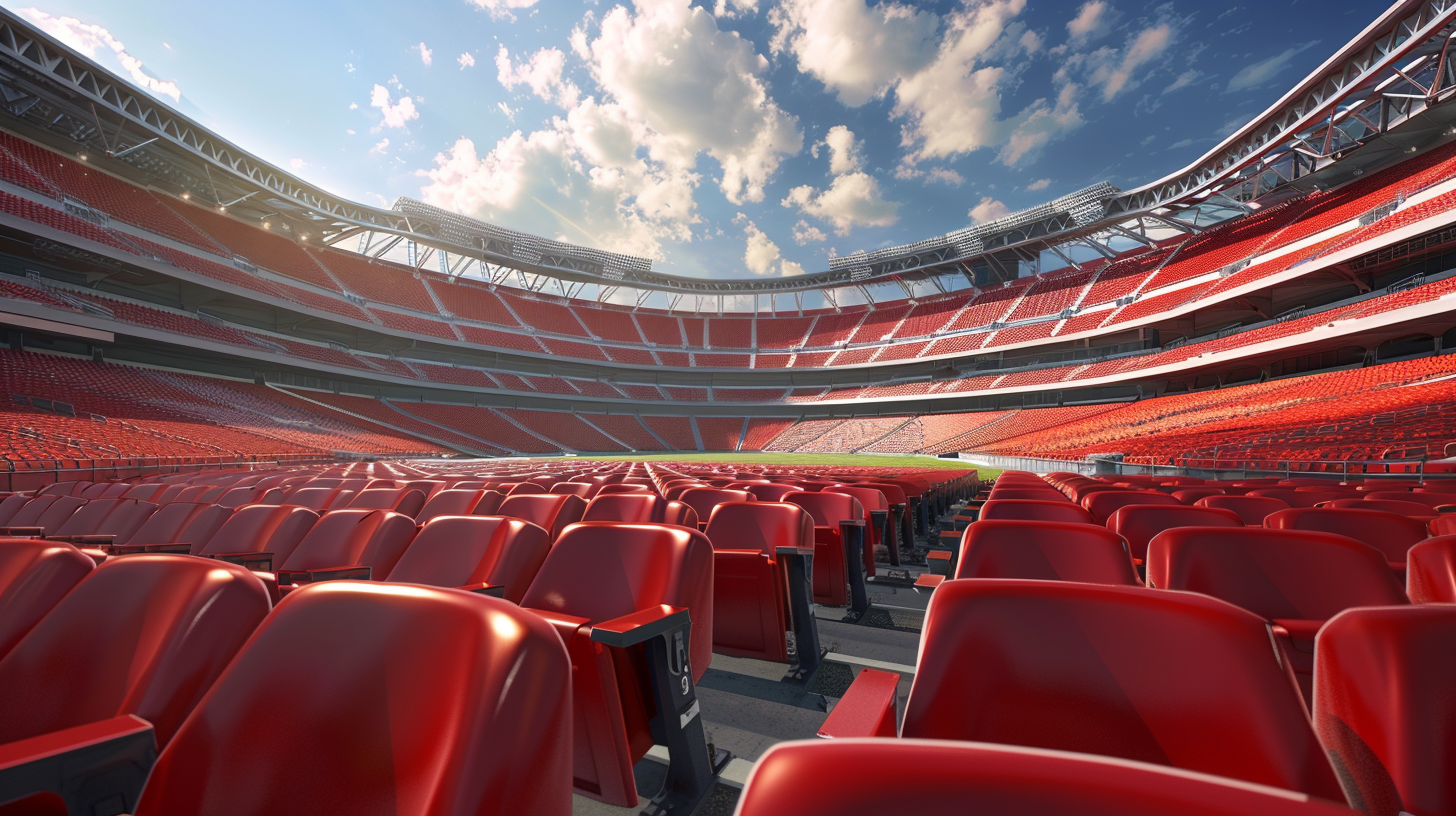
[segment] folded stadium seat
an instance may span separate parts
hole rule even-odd
[[[886,524],[890,532],[888,541],[898,549],[911,547],[914,543],[913,528],[909,514],[908,497],[900,486],[884,482],[872,481],[861,481],[854,484],[857,488],[872,488],[882,493],[889,506],[889,516]]]
[[[1051,501],[1069,501],[1061,492],[1049,486],[1042,488],[1001,487],[999,484],[989,493],[988,500],[1028,500]]]
[[[924,740],[847,739],[779,742],[759,759],[740,796],[736,816],[839,816],[858,813],[895,814],[963,813],[984,816],[1062,816],[1066,814],[1137,816],[1249,816],[1350,816],[1350,809],[1275,790],[1155,765],[1084,754],[993,745]]]
[[[1340,499],[1326,503],[1321,506],[1336,509],[1366,509],[1392,513],[1426,521],[1433,519],[1437,514],[1435,508],[1421,502],[1368,499]]]
[[[1412,603],[1421,604],[1439,603],[1456,604],[1456,535],[1442,535],[1421,542],[1413,546],[1408,552],[1407,595]]]
[[[713,549],[703,533],[678,526],[584,522],[569,526],[556,542],[520,604],[547,619],[562,637],[573,663],[573,783],[578,793],[618,806],[635,806],[637,798],[633,767],[655,743],[666,746],[671,756],[665,792],[687,801],[681,812],[688,813],[711,784],[713,772],[693,687],[711,662],[713,623]]]
[[[1006,580],[954,580],[939,587],[928,611],[917,666],[900,731],[902,737],[983,742],[1104,755],[1215,775],[1341,801],[1340,785],[1314,734],[1298,691],[1271,645],[1263,618],[1214,598],[1191,593],[1069,582]],[[865,668],[820,729],[821,736],[866,736],[869,728],[894,717],[893,674]],[[892,680],[888,694],[860,695],[855,686],[883,683],[885,674]]]
[[[69,544],[31,539],[0,539],[0,658],[4,657],[37,622],[59,602],[74,585],[91,572],[94,566],[93,560]]]
[[[606,484],[598,491],[597,495],[629,494],[634,493],[653,493],[652,488],[646,485],[638,484]]]
[[[284,497],[284,491],[274,488],[262,488],[254,486],[232,488],[223,493],[215,503],[221,506],[235,509],[248,504],[276,504],[281,503]]]
[[[1121,536],[1106,528],[1079,522],[1072,522],[984,519],[966,528],[953,578],[1006,578],[1069,581],[1137,586],[1139,581],[1125,542]]]
[[[189,553],[201,549],[234,513],[234,509],[214,504],[184,503],[174,502],[161,507],[147,519],[125,543],[103,548],[110,554],[118,555],[145,552],[166,552]]]
[[[1223,496],[1209,496],[1197,500],[1193,506],[1233,511],[1248,526],[1262,526],[1265,517],[1281,510],[1289,509],[1288,503],[1280,499],[1271,497],[1259,497],[1248,495],[1227,495]]]
[[[55,532],[76,512],[86,504],[87,500],[78,497],[49,495],[36,497],[28,502],[15,514],[4,528],[0,528],[0,535],[42,535]]]
[[[901,565],[898,546],[891,548],[891,543],[894,539],[890,527],[890,506],[883,492],[875,488],[852,485],[839,485],[826,488],[820,492],[829,493],[839,493],[851,496],[858,500],[864,512],[868,533],[864,549],[865,568],[867,576],[876,576],[875,564],[877,549],[883,546],[886,550],[889,565],[897,567]]]
[[[397,486],[406,490],[418,490],[424,494],[426,501],[449,486],[447,482],[441,479],[414,479],[400,482]]]
[[[1456,812],[1456,708],[1450,704],[1456,697],[1456,607],[1445,605],[1352,609],[1333,618],[1318,635],[1316,653],[1314,723],[1325,746],[1344,770],[1342,778],[1349,800],[1373,816],[1396,816],[1401,813],[1440,816]]]
[[[1135,505],[1163,505],[1181,507],[1187,506],[1170,495],[1154,491],[1132,490],[1118,490],[1093,493],[1088,495],[1079,502],[1091,514],[1097,523],[1106,524],[1113,513],[1124,506]]]
[[[135,484],[120,497],[122,498],[149,501],[156,503],[156,498],[166,486],[160,483]]]
[[[581,520],[588,504],[583,498],[574,495],[528,494],[508,496],[501,504],[495,514],[524,520],[540,526],[548,532],[554,541],[567,526]]]
[[[555,495],[575,495],[589,501],[595,494],[596,490],[594,485],[588,483],[574,482],[557,482],[551,486],[548,492]]]
[[[16,493],[5,497],[0,503],[0,526],[8,525],[11,519],[29,502],[34,498],[39,498],[43,495],[55,495],[53,494],[40,494],[33,496]],[[54,497],[49,500],[54,502]]]
[[[868,603],[862,553],[866,537],[864,511],[855,498],[844,494],[799,492],[786,496],[786,501],[804,508],[814,519],[815,554],[812,577],[815,603],[836,607],[849,606],[851,616],[857,619],[867,611]]]
[[[16,776],[8,777],[7,798],[46,791],[58,777],[91,771],[91,778],[72,779],[63,791],[70,813],[129,812],[156,747],[164,747],[270,609],[263,583],[243,568],[184,555],[144,555],[107,561],[85,576],[0,661],[0,737],[10,769],[29,766],[27,791]],[[99,764],[94,756],[70,760],[68,752],[91,749],[110,739],[120,739],[126,749],[116,762]],[[126,779],[126,796],[108,785]]]
[[[581,521],[611,521],[637,523],[674,524],[699,529],[697,512],[681,502],[669,501],[650,493],[600,493],[588,503]]]
[[[1391,567],[1403,580],[1405,571],[1406,550],[1427,537],[1427,526],[1425,521],[1376,510],[1321,508],[1292,508],[1269,515],[1264,522],[1265,528],[1285,530],[1306,530],[1334,533],[1354,538],[1383,552]]]
[[[102,499],[89,502],[74,514],[52,534],[48,538],[67,541],[79,545],[90,546],[128,543],[133,535],[157,509],[154,503],[130,499]]]
[[[255,505],[237,509],[209,539],[192,553],[238,564],[262,571],[271,571],[287,559],[320,517],[318,513],[305,507],[264,505]]]
[[[285,505],[302,507],[322,513],[334,508],[344,508],[355,495],[354,491],[331,487],[305,487],[294,492],[285,499]]]
[[[101,483],[92,484],[78,493],[79,497],[87,500],[113,498],[118,498],[133,486],[129,483],[119,482]]]
[[[504,497],[499,492],[480,489],[463,489],[451,488],[438,492],[427,501],[416,517],[416,522],[422,525],[437,517],[444,516],[472,515],[476,513],[477,507],[483,504],[487,505],[487,512],[481,515],[488,515],[490,511],[494,511]],[[491,501],[483,501],[489,497]]]
[[[1052,501],[1009,499],[993,499],[986,502],[979,511],[979,520],[1020,520],[1096,524],[1095,520],[1087,510],[1067,500]]]
[[[799,506],[786,502],[726,502],[715,507],[704,532],[714,547],[713,592],[714,615],[713,648],[719,653],[778,662],[798,662],[805,677],[819,661],[819,641],[811,604],[811,570],[804,569],[815,550],[813,518]],[[791,660],[787,632],[795,633],[795,660]]]
[[[338,579],[384,580],[415,536],[418,529],[411,517],[388,510],[346,509],[327,512],[312,526],[287,557],[275,562],[279,587]]]
[[[203,501],[203,496],[211,489],[205,485],[183,485],[181,490],[176,493],[166,497],[167,502],[177,501],[197,503]]]
[[[82,480],[78,481],[53,482],[35,491],[35,495],[76,495],[94,483]]]
[[[524,482],[509,485],[509,489],[507,490],[507,485],[500,485],[502,491],[508,497],[523,495],[539,495],[547,493],[547,488],[541,485],[529,482]]]
[[[412,518],[420,512],[426,500],[425,493],[421,490],[402,488],[385,488],[381,489],[367,489],[355,494],[343,508],[348,509],[377,510],[387,510],[400,513]]]
[[[183,813],[290,816],[324,812],[426,814],[522,813],[567,816],[572,809],[569,746],[570,664],[550,626],[502,601],[425,587],[391,588],[347,582],[309,587],[290,596],[261,627],[158,758],[133,813],[142,816]]]
[[[1312,687],[1315,635],[1325,621],[1347,608],[1407,603],[1404,588],[1384,562],[1384,556],[1374,548],[1350,538],[1330,533],[1246,528],[1235,529],[1185,528],[1168,530],[1153,539],[1148,555],[1147,580],[1149,587],[1197,592],[1225,600],[1270,620],[1280,646],[1308,700]]]
[[[679,483],[664,487],[659,491],[662,496],[670,500],[681,500],[683,494],[689,490],[704,489],[713,490],[717,488],[708,487],[705,483],[694,480],[693,481],[684,483]]]
[[[536,575],[550,548],[551,540],[547,531],[536,525],[515,518],[476,516],[440,516],[424,524],[385,579],[392,583],[405,583],[464,589],[503,598],[517,604]]]
[[[693,486],[682,490],[675,498],[671,490],[664,492],[664,497],[670,500],[676,500],[691,508],[697,513],[700,528],[705,525],[714,507],[719,503],[753,501],[757,498],[751,493],[745,491],[699,486]]]
[[[1128,489],[1104,482],[1090,481],[1089,482],[1072,484],[1069,488],[1069,498],[1074,502],[1085,505],[1085,498],[1100,492],[1127,492]]]
[[[1123,537],[1127,542],[1128,549],[1136,564],[1143,564],[1147,556],[1149,542],[1157,535],[1166,530],[1184,527],[1200,527],[1241,528],[1245,526],[1241,518],[1231,511],[1180,504],[1176,506],[1154,505],[1130,505],[1119,508],[1106,521],[1107,528]]]
[[[1300,490],[1289,488],[1271,488],[1251,491],[1248,495],[1262,497],[1277,498],[1283,500],[1292,508],[1311,508],[1321,503],[1347,497],[1346,493],[1338,491],[1320,490]]]
[[[1371,501],[1378,500],[1398,501],[1419,503],[1431,508],[1447,505],[1456,504],[1456,494],[1431,491],[1416,491],[1412,492],[1402,491],[1373,491],[1360,494],[1361,497]]]
[[[795,485],[768,483],[737,483],[739,487],[731,487],[731,489],[742,489],[752,494],[758,501],[773,502],[783,501],[785,496],[791,493],[800,492],[801,488]]]
[[[1200,499],[1212,496],[1220,496],[1225,495],[1223,488],[1198,486],[1200,487],[1192,487],[1180,488],[1169,494],[1184,504],[1193,505]]]
[[[1386,480],[1372,479],[1353,485],[1354,489],[1361,491],[1414,490],[1428,487],[1426,483],[1414,480]]]

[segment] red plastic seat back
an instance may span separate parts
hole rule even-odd
[[[1164,505],[1178,507],[1187,506],[1170,495],[1154,491],[1112,490],[1088,494],[1080,500],[1080,504],[1091,513],[1097,523],[1106,524],[1109,518],[1120,508],[1131,505]]]
[[[518,518],[540,526],[550,534],[553,540],[558,537],[567,526],[581,520],[588,504],[580,496],[546,494],[510,495],[497,510],[496,515]]]
[[[528,482],[512,484],[505,495],[508,497],[523,495],[540,495],[547,493],[547,487],[536,483]]]
[[[782,502],[785,496],[797,492],[801,492],[801,488],[795,485],[771,483],[754,483],[743,485],[740,489],[745,490],[753,495],[757,501],[772,502]]]
[[[1174,491],[1170,494],[1184,504],[1193,505],[1199,500],[1211,496],[1224,496],[1224,490],[1218,487],[1185,487]]]
[[[0,658],[4,657],[27,632],[69,592],[73,586],[93,570],[94,561],[69,544],[25,539],[0,539]]]
[[[1406,559],[1406,551],[1413,545],[1426,538],[1426,523],[1422,520],[1374,510],[1321,508],[1292,508],[1271,515],[1265,519],[1264,526],[1271,529],[1307,530],[1334,533],[1350,537],[1381,550],[1390,563],[1403,563]]]
[[[129,713],[153,724],[159,744],[164,745],[269,610],[269,599],[262,582],[246,569],[222,562],[175,555],[144,555],[108,560],[82,579],[0,662],[0,744]]]
[[[1320,503],[1346,497],[1347,493],[1340,491],[1308,490],[1299,490],[1287,488],[1267,488],[1250,491],[1249,496],[1276,498],[1286,502],[1291,508],[1311,508]]]
[[[1289,504],[1281,499],[1270,497],[1260,497],[1248,495],[1229,495],[1225,496],[1209,496],[1197,500],[1193,506],[1230,510],[1237,514],[1247,526],[1262,526],[1264,519],[1275,512],[1289,508]]]
[[[1016,520],[1095,524],[1095,520],[1089,512],[1080,506],[1068,501],[1053,501],[1006,499],[987,500],[980,510],[979,517],[980,521],[995,520]]]
[[[478,516],[442,516],[425,523],[388,575],[387,580],[393,583],[408,583],[447,587],[459,587],[483,583],[504,587],[504,598],[514,603],[519,602],[549,551],[551,543],[549,534],[542,527],[514,518]]]
[[[423,491],[404,488],[382,488],[380,489],[367,489],[355,495],[346,506],[346,509],[377,510],[387,510],[397,512],[412,518],[424,507],[425,495]]]
[[[520,606],[602,622],[663,604],[689,609],[692,625],[689,658],[695,680],[699,679],[711,661],[712,609],[712,545],[701,532],[679,526],[592,522],[583,522],[569,526],[558,538],[523,599]]]
[[[287,597],[257,632],[157,761],[135,812],[139,816],[185,813],[301,814],[306,812],[456,814],[509,813],[567,816],[571,811],[570,664],[558,637],[546,623],[506,602],[477,595],[423,587],[393,588],[342,580],[305,587]]]
[[[1323,506],[1333,509],[1362,509],[1393,513],[1413,518],[1428,520],[1437,515],[1434,507],[1420,502],[1374,499],[1339,499],[1330,502]]]
[[[550,487],[549,493],[557,495],[575,495],[589,501],[595,494],[597,489],[595,485],[579,482],[557,482]]]
[[[884,494],[887,502],[891,505],[902,505],[906,504],[908,500],[904,489],[899,485],[882,482],[858,482],[855,486],[864,487],[871,487],[878,490]]]
[[[184,503],[174,502],[161,507],[146,520],[126,542],[130,545],[188,544],[192,551],[199,550],[233,514],[233,509],[214,504]]]
[[[228,553],[253,553],[268,552],[273,554],[273,565],[276,569],[289,557],[305,535],[319,521],[319,514],[307,508],[291,506],[255,505],[238,509],[217,531],[196,554],[201,555]]]
[[[76,497],[49,495],[44,495],[29,499],[13,516],[6,526],[25,527],[42,526],[49,523],[55,524],[51,531],[57,528],[72,514],[85,504],[86,500]],[[60,516],[53,522],[47,515],[53,508],[57,511],[52,516]]]
[[[472,515],[488,491],[481,489],[466,489],[452,488],[439,491],[429,499],[416,517],[416,522],[422,525],[439,516]]]
[[[22,494],[13,494],[0,501],[0,526],[6,526],[10,524],[10,520],[33,498]]]
[[[1414,502],[1433,508],[1445,505],[1456,504],[1456,494],[1423,491],[1419,492],[1399,491],[1372,491],[1362,493],[1360,496],[1368,500]]]
[[[99,528],[109,514],[124,501],[118,498],[99,498],[89,500],[67,517],[63,523],[47,532],[54,535],[78,535],[99,533]]]
[[[717,505],[708,519],[705,533],[716,550],[758,550],[772,558],[776,558],[775,548],[781,546],[813,549],[814,543],[814,523],[812,518],[803,508],[791,503],[754,501],[750,502],[728,502]]]
[[[856,486],[835,486],[826,488],[823,493],[832,494],[839,493],[852,496],[858,500],[868,519],[868,514],[873,511],[889,511],[889,504],[882,492],[876,489]]]
[[[1445,814],[1456,812],[1456,773],[1452,773],[1453,749],[1456,744],[1456,683],[1456,606],[1429,606],[1352,609],[1330,620],[1316,637],[1314,723],[1324,743],[1345,770],[1343,778],[1349,798],[1372,816],[1396,816],[1400,813]]]
[[[697,528],[697,517],[695,511],[680,502],[665,500],[653,493],[608,493],[602,492],[589,502],[581,521],[617,521],[621,522],[681,524]]]
[[[1147,561],[1147,584],[1158,588],[1198,592],[1225,600],[1270,620],[1325,620],[1350,607],[1407,603],[1404,590],[1379,551],[1347,537],[1327,533],[1253,528],[1226,529],[1183,528],[1169,530],[1154,538]]]
[[[935,592],[922,638],[917,672],[905,709],[902,732],[905,737],[977,741],[1097,754],[1169,766],[1303,792],[1338,801],[1342,796],[1334,774],[1312,730],[1296,686],[1278,660],[1263,619],[1224,602],[1196,594],[1068,582],[999,580],[945,582]]]
[[[1100,526],[1078,523],[1013,520],[982,520],[970,525],[963,535],[955,578],[1006,578],[1069,581],[1137,586],[1139,581],[1124,541],[1120,536]]]
[[[287,505],[307,508],[319,512],[324,512],[336,505],[342,506],[355,494],[351,492],[331,487],[305,487],[290,494],[286,500]]]
[[[597,493],[598,496],[605,495],[643,493],[652,493],[651,488],[645,485],[637,484],[606,484]]]
[[[1437,603],[1456,604],[1456,535],[1444,535],[1428,539],[1414,546],[1408,551],[1407,594],[1411,602],[1419,604]]]
[[[386,510],[345,509],[326,513],[318,520],[286,559],[275,559],[274,566],[277,570],[299,571],[348,566],[369,566],[373,580],[382,580],[393,568],[416,533],[415,521],[406,515]]]
[[[1129,550],[1135,559],[1142,560],[1146,557],[1149,543],[1154,537],[1165,530],[1184,527],[1208,527],[1243,528],[1244,524],[1241,518],[1231,511],[1179,504],[1175,505],[1129,505],[1119,508],[1106,521],[1106,526],[1126,539]]]
[[[694,510],[700,522],[705,522],[710,516],[714,507],[725,502],[736,502],[753,501],[757,498],[747,491],[705,487],[691,487],[682,491],[676,499]],[[670,490],[666,497],[672,498]]]
[[[1164,768],[1095,756],[1001,746],[922,740],[839,739],[779,743],[759,759],[740,797],[736,816],[838,816],[842,814],[983,814],[987,816],[1089,814],[1100,816],[1250,816],[1350,816],[1347,808],[1274,791]],[[875,784],[884,779],[895,779],[896,785]]]
[[[1050,501],[1068,501],[1064,494],[1049,485],[1041,487],[1002,487],[998,482],[989,495],[990,500],[1027,500]]]
[[[815,526],[831,528],[838,531],[841,520],[860,520],[865,517],[865,513],[857,499],[849,495],[838,493],[819,492],[792,494],[786,497],[786,501],[804,508],[813,518]]]

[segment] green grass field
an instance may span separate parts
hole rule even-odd
[[[957,460],[915,456],[797,453],[676,453],[672,454],[609,456],[585,456],[581,458],[603,461],[682,462],[726,463],[731,464],[764,464],[803,467],[808,466],[930,468],[958,469],[975,467],[983,478],[993,476],[998,472],[991,469],[977,467]]]

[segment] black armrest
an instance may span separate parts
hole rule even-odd
[[[150,723],[129,714],[0,745],[0,803],[44,792],[56,793],[64,800],[69,813],[96,813],[108,806],[107,812],[132,812],[157,754],[154,732]]]
[[[69,543],[78,546],[87,545],[101,547],[110,547],[117,536],[108,534],[81,534],[64,536],[47,535],[43,537],[47,540]]]
[[[265,552],[246,552],[244,553],[223,553],[209,554],[208,557],[238,565],[254,571],[271,572],[273,553]]]
[[[506,587],[503,585],[496,585],[488,583],[476,583],[456,587],[454,588],[498,598],[504,598]]]
[[[622,648],[639,644],[656,637],[667,634],[691,624],[688,609],[666,605],[659,605],[651,608],[593,625],[591,631],[591,640],[611,647]]]
[[[0,536],[15,537],[38,537],[44,535],[44,528],[31,526],[32,527],[0,527]]]
[[[333,580],[371,580],[372,568],[367,566],[341,566],[306,570],[286,570],[277,572],[279,584],[284,586],[295,584],[315,583]]]

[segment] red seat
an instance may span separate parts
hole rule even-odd
[[[1456,606],[1430,606],[1353,609],[1333,618],[1318,635],[1316,654],[1314,720],[1323,743],[1345,772],[1342,776],[1349,799],[1372,816],[1396,816],[1401,813],[1437,816],[1456,812],[1456,701]]]
[[[548,531],[554,541],[567,526],[581,520],[588,504],[581,497],[573,495],[531,494],[526,495],[516,494],[509,496],[502,502],[495,515],[517,518],[533,523]]]
[[[753,494],[745,491],[708,487],[695,487],[684,489],[679,496],[675,497],[669,492],[664,493],[665,498],[678,500],[695,511],[698,517],[700,527],[705,525],[714,507],[718,504],[726,502],[740,502],[757,500]]]
[[[16,493],[5,497],[0,503],[0,526],[9,525],[10,520],[34,497]],[[42,492],[35,497],[37,498],[41,495],[57,495]]]
[[[1086,509],[1069,501],[1053,501],[1010,499],[993,499],[985,502],[980,509],[979,516],[980,521],[995,520],[1013,520],[1095,524],[1093,517]]]
[[[1221,496],[1225,494],[1224,488],[1198,486],[1200,487],[1186,487],[1175,490],[1169,494],[1184,504],[1193,505],[1200,499],[1212,496]]]
[[[427,501],[416,517],[416,522],[422,525],[437,517],[444,516],[473,515],[476,509],[490,493],[496,499],[489,508],[492,512],[503,498],[498,492],[481,489],[463,489],[453,488],[439,491]]]
[[[979,816],[1066,816],[1070,814],[1136,816],[1351,816],[1347,808],[1218,778],[1148,764],[1082,754],[991,745],[924,740],[845,740],[784,742],[773,747],[757,762],[739,799],[736,816],[842,816],[846,814],[975,814]]]
[[[547,624],[503,601],[444,590],[338,582],[304,588],[288,597],[257,631],[157,761],[134,812],[137,816],[226,813],[242,816],[302,816],[322,813],[501,814],[570,815],[570,667],[559,640]]]
[[[1343,491],[1297,489],[1293,488],[1268,488],[1252,491],[1247,495],[1259,497],[1276,498],[1285,502],[1292,508],[1311,508],[1321,503],[1350,497],[1351,492]]]
[[[695,511],[681,502],[666,500],[652,493],[608,493],[602,492],[591,500],[583,514],[581,521],[612,521],[636,523],[675,524],[699,529],[699,521]]]
[[[1149,586],[1202,593],[1225,600],[1271,621],[1282,649],[1307,695],[1311,689],[1315,635],[1325,621],[1347,608],[1407,603],[1404,590],[1378,550],[1349,538],[1328,533],[1250,528],[1229,529],[1179,528],[1162,533],[1153,540],[1148,559],[1147,578]]]
[[[133,553],[164,545],[176,545],[176,551],[189,552],[200,549],[222,526],[234,513],[233,509],[214,504],[182,503],[174,502],[161,507],[146,520],[127,541],[125,545],[115,545],[108,550],[115,554]]]
[[[1028,500],[1045,501],[1068,502],[1067,497],[1059,491],[1049,485],[1044,485],[1040,487],[1004,487],[998,482],[989,495],[989,500]]]
[[[1391,567],[1404,576],[1406,552],[1413,545],[1426,538],[1426,523],[1422,520],[1374,510],[1321,508],[1292,508],[1271,515],[1265,519],[1264,526],[1270,529],[1305,530],[1335,533],[1353,538],[1382,551]]]
[[[1407,593],[1411,602],[1419,604],[1438,603],[1456,604],[1456,536],[1447,535],[1428,539],[1413,546],[1408,552]]]
[[[1270,497],[1260,497],[1248,495],[1229,495],[1225,496],[1209,496],[1197,500],[1194,506],[1228,510],[1237,514],[1247,526],[1262,526],[1266,517],[1281,510],[1287,509],[1291,506],[1281,499]]]
[[[936,591],[923,631],[917,668],[900,729],[903,737],[985,742],[1096,754],[1162,765],[1301,792],[1338,801],[1342,798],[1337,779],[1313,732],[1298,693],[1270,644],[1264,619],[1227,603],[1198,594],[1069,582],[1002,580],[948,580]],[[858,736],[835,723],[867,719],[841,702],[822,729],[835,737]]]
[[[0,745],[27,739],[128,714],[139,716],[154,726],[157,743],[164,746],[269,610],[269,599],[262,583],[245,569],[229,564],[179,555],[144,555],[106,561],[83,578],[0,662]]]
[[[341,578],[382,580],[392,570],[417,531],[414,520],[406,515],[386,510],[346,509],[327,512],[311,528],[290,554],[275,565],[280,585],[294,584]]]
[[[257,568],[270,571],[284,562],[319,519],[319,514],[307,508],[291,506],[255,505],[238,509],[194,554],[239,560]]]
[[[392,583],[407,583],[466,589],[494,594],[514,603],[519,602],[544,560],[551,544],[549,534],[539,526],[515,518],[476,516],[440,516],[423,525],[386,578]]]
[[[795,503],[755,502],[725,502],[714,508],[705,532],[714,549],[713,594],[714,614],[713,647],[718,653],[789,663],[787,632],[796,630],[795,623],[814,624],[810,621],[793,621],[788,558],[814,553],[814,523],[812,517]],[[797,644],[801,655],[808,656],[804,649],[812,649],[814,659],[818,658],[817,643]],[[804,592],[802,611],[811,613],[807,604],[808,592]],[[800,565],[798,580],[807,581]]]
[[[27,632],[69,592],[73,586],[93,570],[94,561],[69,544],[31,539],[0,539],[0,658],[4,657]]]
[[[573,777],[578,793],[623,807],[637,804],[633,767],[657,740],[672,741],[668,790],[709,782],[700,775],[708,755],[693,684],[710,665],[713,627],[712,603],[713,547],[702,533],[679,526],[584,522],[569,526],[555,543],[520,605],[550,620],[566,644],[573,664]],[[684,767],[697,769],[684,777]]]
[[[651,488],[645,485],[637,484],[606,484],[598,491],[597,496],[619,494],[646,493],[652,493]]]
[[[1097,523],[1106,524],[1108,520],[1118,509],[1130,505],[1162,505],[1182,507],[1183,503],[1170,495],[1154,491],[1114,490],[1091,493],[1081,500],[1080,504],[1091,513]]]
[[[1080,523],[1009,520],[982,520],[972,524],[964,531],[955,578],[1004,578],[1071,581],[1136,586],[1140,584],[1123,538],[1106,528]]]
[[[846,485],[836,485],[824,488],[823,493],[832,494],[842,494],[854,497],[860,504],[864,512],[864,519],[868,533],[864,548],[864,559],[866,575],[875,576],[876,549],[883,546],[889,549],[891,539],[888,527],[890,506],[883,492],[874,488]],[[891,565],[899,565],[898,552],[887,553]]]
[[[557,495],[575,495],[589,501],[595,494],[596,490],[594,485],[588,483],[572,482],[557,482],[550,486],[549,493]]]
[[[249,504],[258,503],[279,503],[283,496],[282,491],[254,486],[235,487],[228,490],[219,497],[216,504],[233,509]]]
[[[768,483],[740,483],[742,487],[734,489],[741,489],[753,494],[756,500],[768,502],[778,502],[783,501],[785,496],[791,493],[800,492],[801,488],[795,485]]]
[[[1336,509],[1363,509],[1387,512],[1428,521],[1437,515],[1434,507],[1424,503],[1409,501],[1386,500],[1365,498],[1366,499],[1340,499],[1329,502],[1321,506]]]
[[[345,507],[346,509],[385,510],[396,512],[414,518],[424,506],[425,496],[424,491],[402,488],[381,488],[377,489],[366,489],[353,496]]]
[[[155,504],[133,499],[100,499],[89,502],[75,513],[53,533],[52,537],[63,539],[74,538],[86,538],[85,544],[96,544],[127,543],[133,535],[157,509]]]
[[[1405,491],[1374,491],[1361,494],[1366,500],[1397,501],[1418,503],[1431,508],[1447,505],[1456,504],[1456,494],[1422,491],[1409,492]]]
[[[857,536],[860,548],[865,544],[864,512],[856,498],[844,494],[820,492],[800,492],[786,496],[786,501],[804,508],[814,518],[815,554],[813,561],[814,599],[816,603],[831,606],[851,606],[857,614],[862,612],[863,599],[852,595],[863,592],[862,557],[852,559],[850,552],[854,547],[854,539],[846,540],[846,530],[853,530],[849,535]]]
[[[290,494],[285,500],[287,505],[307,508],[322,513],[334,507],[344,507],[354,497],[354,491],[331,487],[305,487]]]
[[[86,504],[87,500],[78,497],[46,495],[33,498],[17,511],[6,526],[14,529],[27,528],[38,530],[41,534],[54,533],[75,513]]]
[[[1106,521],[1106,526],[1126,539],[1129,551],[1136,562],[1140,564],[1146,559],[1149,542],[1157,535],[1165,530],[1182,527],[1244,527],[1242,519],[1231,511],[1180,504],[1176,506],[1152,505],[1129,505],[1119,508]]]

